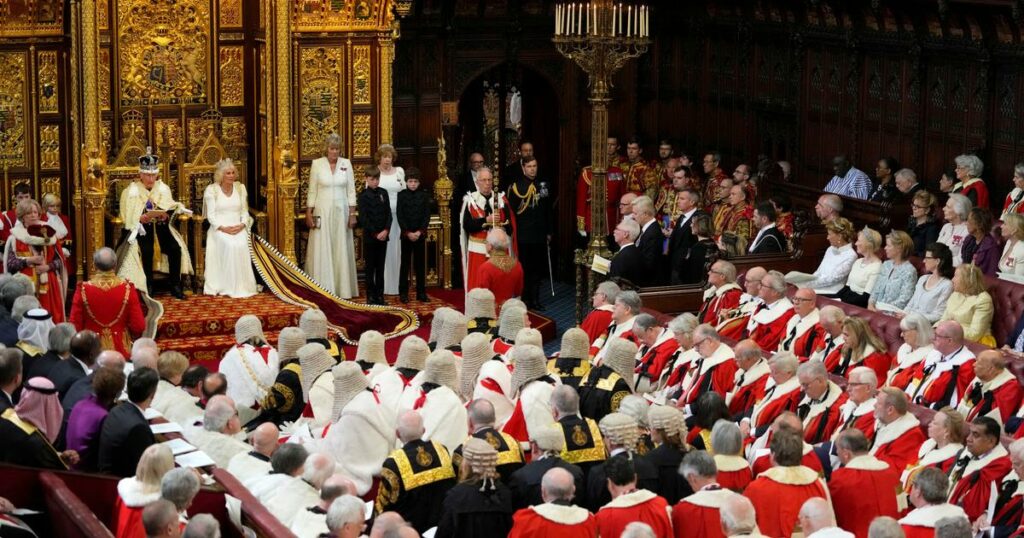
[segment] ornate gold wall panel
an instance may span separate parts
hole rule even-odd
[[[222,127],[222,134],[221,139],[229,154],[235,159],[242,158],[241,152],[243,152],[246,145],[246,129],[245,118],[239,117],[224,117],[221,123]]]
[[[97,18],[97,23],[99,30],[104,31],[109,29],[109,4],[110,0],[96,0]]]
[[[46,170],[59,170],[61,166],[60,152],[61,146],[61,142],[60,125],[42,125],[39,129],[39,164],[41,169]]]
[[[0,56],[0,89],[0,167],[27,167],[26,142],[27,108],[28,98],[27,71],[27,54],[23,52],[2,52]]]
[[[344,50],[340,47],[309,47],[301,49],[300,71],[298,75],[301,85],[299,98],[301,123],[301,158],[308,159],[321,157],[324,138],[331,133],[341,133],[344,142],[344,133],[340,130],[341,120],[341,105],[343,101],[342,76],[342,59],[344,55]]]
[[[117,38],[121,106],[206,103],[209,94],[210,12],[209,0],[119,0]]]
[[[371,140],[372,128],[371,116],[367,114],[359,114],[352,117],[353,157],[370,157],[372,154]]]
[[[46,177],[41,179],[41,194],[55,194],[61,197],[61,179],[58,177]],[[63,213],[69,211],[69,204],[65,201],[62,208]]]
[[[221,46],[219,50],[219,61],[220,85],[219,98],[221,107],[244,106],[244,85],[243,46],[238,46]]]
[[[183,131],[180,119],[162,119],[154,121],[154,127],[156,143],[157,148],[167,146],[173,148],[177,148],[184,147]]]
[[[352,47],[353,98],[353,103],[358,105],[367,104],[371,104],[372,76],[371,73],[370,46],[366,45]]]
[[[58,36],[62,35],[64,7],[63,0],[1,0],[0,5],[0,36],[23,37]]]
[[[105,111],[111,109],[111,89],[110,85],[111,79],[110,50],[105,48],[101,48],[98,53],[98,92],[100,108]]]
[[[39,51],[37,54],[37,81],[38,111],[41,113],[59,113],[59,92],[57,68],[57,51]]]
[[[100,130],[104,154],[110,154],[111,150],[112,132],[112,121],[108,120],[102,120]]]
[[[350,0],[343,1],[335,0],[295,0],[294,21],[296,30],[301,32],[310,31],[352,31],[390,28],[393,17],[390,1]]]
[[[242,0],[219,0],[220,27],[241,27],[243,20],[243,5]]]

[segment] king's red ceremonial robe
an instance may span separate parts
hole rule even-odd
[[[854,458],[841,468],[833,471],[829,484],[838,527],[853,533],[858,538],[866,538],[871,521],[876,517],[882,516],[897,517],[898,513],[896,494],[901,489],[900,473],[888,464],[869,455]]]
[[[140,336],[144,331],[146,323],[135,286],[130,282],[117,276],[111,272],[101,272],[87,282],[80,283],[76,289],[73,299],[70,320],[78,330],[91,330],[100,336],[103,349],[115,349],[126,357],[130,357],[133,338]]]
[[[773,537],[791,536],[796,525],[799,511],[805,501],[813,497],[829,498],[828,490],[815,471],[803,466],[793,467],[773,467],[760,474],[747,488],[743,494],[748,497],[756,508],[756,516],[759,530],[763,535]]]

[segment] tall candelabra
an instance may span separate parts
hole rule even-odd
[[[608,105],[610,98],[611,78],[627,61],[646,52],[650,43],[649,34],[649,11],[647,6],[616,4],[609,0],[595,0],[589,3],[556,4],[554,42],[560,53],[577,63],[588,75],[590,95],[588,99],[592,108],[591,139],[591,180],[590,197],[591,227],[588,248],[576,251],[577,285],[577,318],[581,321],[594,286],[590,268],[595,255],[610,256],[605,241],[607,233],[606,175],[608,164],[607,142],[608,132]]]

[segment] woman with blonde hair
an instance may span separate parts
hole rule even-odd
[[[865,227],[858,235],[855,245],[855,250],[860,257],[855,261],[847,278],[846,284],[836,295],[842,302],[862,307],[867,307],[868,301],[883,263],[878,255],[882,240],[880,234],[875,230]]]
[[[908,303],[914,294],[915,284],[918,279],[917,270],[909,260],[913,247],[913,241],[906,232],[895,230],[886,235],[885,253],[888,259],[883,263],[868,302],[868,309],[874,311],[887,311],[892,312],[901,311]]]
[[[959,412],[947,406],[935,413],[927,428],[928,438],[921,446],[919,450],[917,463],[909,466],[903,473],[903,482],[905,491],[909,491],[912,479],[920,470],[929,467],[935,467],[948,474],[951,470],[961,452],[964,448],[966,426],[964,416]]]
[[[884,341],[874,333],[863,319],[851,316],[844,320],[842,333],[844,340],[841,351],[838,355],[830,355],[839,359],[835,362],[826,361],[826,369],[832,374],[848,377],[851,370],[858,366],[865,366],[873,369],[879,379],[886,379],[892,361]]]
[[[946,309],[939,321],[954,320],[962,326],[965,339],[989,346],[994,347],[996,343],[991,331],[991,326],[993,315],[993,300],[987,291],[984,276],[979,268],[971,264],[964,264],[956,269],[953,279],[953,292],[947,302]]]
[[[32,280],[41,307],[51,314],[54,325],[65,321],[65,298],[67,294],[67,263],[60,245],[60,241],[55,235],[49,235],[53,231],[47,224],[40,205],[33,199],[23,199],[15,206],[17,219],[6,243],[3,260],[5,273],[12,274],[22,273]],[[44,228],[49,228],[51,232],[40,233]]]
[[[343,299],[348,299],[358,295],[355,253],[352,229],[356,227],[356,186],[352,163],[341,156],[342,141],[338,134],[332,133],[325,138],[324,155],[311,163],[305,218],[309,233],[305,268],[310,277],[329,292]]]
[[[381,144],[375,154],[375,161],[380,172],[379,187],[387,191],[393,218],[386,249],[384,269],[384,295],[395,295],[399,294],[401,254],[401,230],[396,216],[398,193],[406,189],[405,172],[402,167],[393,165],[399,157],[395,149],[391,144]]]
[[[224,295],[234,298],[250,297],[258,292],[251,262],[249,244],[249,229],[253,221],[248,211],[247,193],[243,182],[237,181],[238,171],[233,161],[227,158],[217,162],[212,184],[206,187],[203,197],[203,213],[209,224],[207,236],[205,256],[204,295]]]
[[[1024,276],[1024,228],[1024,214],[1018,213],[1003,214],[1003,223],[1001,227],[1001,234],[1005,243],[997,268],[999,274],[1005,273],[1018,276]]]
[[[838,292],[846,282],[854,264],[857,260],[857,255],[851,243],[857,235],[852,223],[847,219],[841,217],[824,223],[827,233],[827,239],[830,245],[818,267],[813,274],[804,273],[793,271],[787,274],[785,279],[787,283],[794,284],[801,288],[812,288],[820,295],[832,295]]]
[[[155,444],[150,446],[143,452],[137,465],[135,476],[122,479],[117,484],[118,497],[115,502],[114,524],[112,527],[117,538],[135,538],[147,536],[143,527],[142,512],[147,505],[161,498],[161,480],[175,465],[171,449],[162,444]]]

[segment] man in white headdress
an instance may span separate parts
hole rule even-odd
[[[467,411],[462,400],[456,391],[459,387],[455,356],[449,350],[437,350],[427,357],[422,383],[419,387],[410,386],[406,388],[399,402],[399,409],[417,411],[422,415],[425,429],[423,439],[437,441],[444,445],[450,453],[461,444],[468,434]]]
[[[335,364],[334,360],[320,343],[310,343],[299,348],[299,356],[301,371],[301,379],[303,392],[307,395],[306,402],[307,409],[303,412],[303,416],[312,417],[311,428],[321,428],[327,425],[330,421],[334,403],[334,385],[330,370]]]
[[[399,400],[408,386],[418,386],[422,379],[422,370],[424,369],[427,357],[431,353],[428,344],[421,338],[411,334],[405,338],[400,345],[397,360],[393,366],[375,377],[373,383],[374,391],[379,397],[383,405],[392,413],[397,415],[399,408]]]
[[[555,423],[550,404],[552,393],[555,387],[561,385],[560,380],[547,372],[547,359],[543,351],[539,346],[527,344],[517,345],[513,353],[515,365],[512,375],[511,393],[516,399],[516,406],[511,417],[502,429],[517,439],[525,450],[529,450],[529,440],[534,433]],[[529,330],[525,328],[521,333]]]
[[[495,296],[492,290],[484,288],[476,288],[469,291],[466,298],[465,315],[467,319],[468,333],[479,332],[487,334],[490,339],[497,335],[497,324],[496,315]]]
[[[219,372],[224,374],[227,379],[227,394],[242,408],[258,409],[259,403],[265,399],[270,389],[274,384],[279,368],[278,352],[267,342],[259,318],[253,315],[242,315],[235,324],[235,336],[236,344],[227,351],[219,365]],[[249,417],[242,422],[248,422]]]
[[[36,359],[41,357],[47,352],[49,333],[54,326],[51,314],[42,308],[32,308],[25,313],[18,327],[18,341],[15,346],[23,352],[23,360],[22,371],[28,371]]]
[[[531,327],[526,306],[517,299],[510,299],[503,304],[501,311],[497,336],[492,342],[492,347],[495,353],[502,356],[505,362],[509,362],[508,356],[515,344],[515,339],[521,329]]]
[[[388,363],[385,354],[385,340],[383,336],[380,332],[374,330],[370,330],[362,333],[360,337],[356,352],[356,362],[371,383],[377,375],[388,369]]]
[[[380,473],[381,465],[395,445],[394,425],[396,417],[380,403],[379,398],[370,388],[366,378],[359,366],[352,362],[343,362],[332,369],[334,384],[334,404],[331,424],[327,426],[323,441],[320,443],[321,451],[335,457],[337,471],[353,480],[359,495],[365,494],[371,487],[374,476]]]

